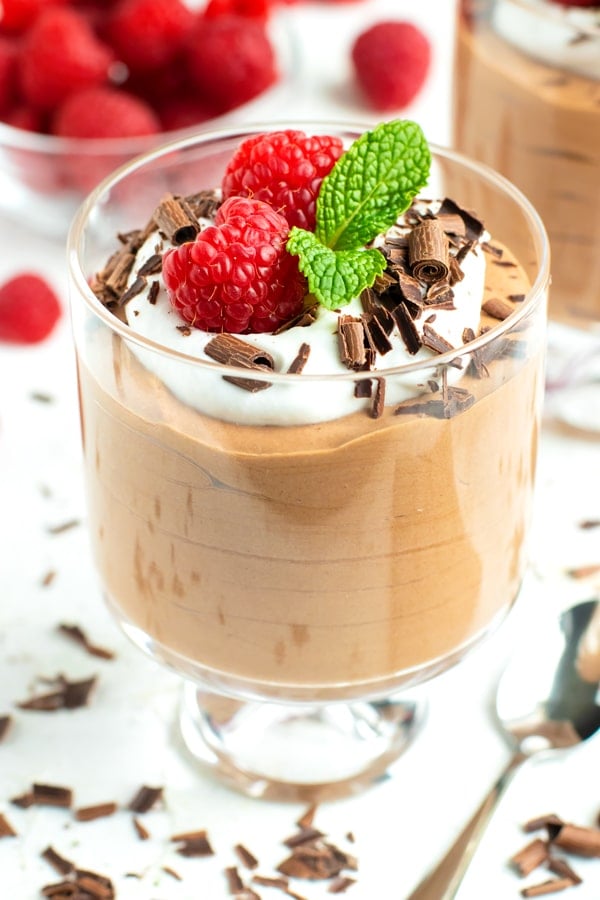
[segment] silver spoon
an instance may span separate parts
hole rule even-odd
[[[510,660],[498,683],[495,708],[498,727],[512,748],[513,754],[467,827],[468,837],[463,833],[436,867],[410,896],[407,900],[453,900],[457,895],[466,875],[467,870],[499,801],[520,765],[538,753],[564,751],[588,739],[600,728],[600,707],[596,701],[598,696],[598,681],[583,680],[579,672],[587,669],[582,655],[587,644],[597,649],[600,642],[600,600],[589,600],[573,606],[529,635],[527,645],[516,652]],[[591,628],[599,629],[597,634],[590,639]],[[593,670],[598,668],[597,664],[587,668]]]

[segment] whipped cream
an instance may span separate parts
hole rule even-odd
[[[493,29],[508,42],[526,54],[559,69],[567,70],[591,79],[600,80],[600,7],[566,7],[548,0],[498,0],[493,9],[492,20]]]
[[[180,330],[187,323],[171,305],[161,274],[148,277],[146,288],[127,302],[125,312],[127,322],[137,334],[166,348],[212,364],[201,368],[145,349],[132,343],[130,348],[145,368],[152,372],[177,398],[188,406],[213,417],[241,424],[281,425],[301,425],[332,420],[369,407],[373,401],[354,397],[355,383],[361,378],[386,374],[387,370],[422,361],[432,363],[417,372],[386,377],[386,405],[395,404],[428,391],[427,380],[436,378],[436,354],[424,346],[414,355],[410,355],[396,325],[389,338],[393,348],[383,356],[377,354],[374,370],[368,373],[353,373],[341,362],[338,344],[339,315],[360,316],[364,309],[358,297],[338,312],[318,307],[316,320],[309,326],[294,326],[278,334],[264,333],[239,335],[241,339],[272,355],[275,373],[285,373],[304,342],[310,345],[310,354],[301,375],[289,376],[285,383],[275,382],[267,389],[252,393],[224,380],[220,368],[205,352],[205,347],[216,335],[195,328]],[[478,333],[484,290],[486,253],[476,244],[461,263],[464,279],[453,285],[454,310],[432,308],[435,331],[457,349],[463,346],[463,331],[468,328]],[[137,270],[156,252],[165,252],[171,245],[154,231],[140,249],[130,277],[130,285],[135,279]],[[451,367],[447,382],[454,383],[462,376],[467,363],[465,359],[462,369]],[[159,289],[154,303],[148,302],[148,293],[154,280],[158,282]],[[422,315],[414,321],[421,335],[427,315]],[[335,380],[325,376],[338,374],[347,378]],[[209,224],[208,220],[200,220],[201,228]],[[325,377],[309,379],[309,375]]]

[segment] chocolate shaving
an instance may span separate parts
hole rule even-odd
[[[346,876],[337,876],[331,883],[328,888],[328,892],[332,894],[337,894],[346,892],[347,889],[356,883],[356,879]]]
[[[135,262],[135,254],[125,247],[111,257],[105,270],[98,275],[102,285],[116,298],[120,298],[123,293],[126,289],[129,278]]]
[[[318,304],[316,303],[311,306],[303,310],[298,314],[279,326],[272,334],[277,335],[286,331],[293,327],[305,327],[310,325],[317,319]]]
[[[132,283],[120,297],[119,302],[120,306],[125,306],[129,301],[142,292],[146,285],[146,279],[138,275]]]
[[[155,280],[151,284],[147,296],[147,300],[151,305],[155,305],[160,289],[159,282]]]
[[[494,318],[500,320],[504,320],[514,311],[512,305],[507,301],[500,298],[491,298],[482,305],[483,311]]]
[[[189,336],[192,334],[192,330],[190,326],[188,325],[179,325],[175,328],[184,336]]]
[[[359,369],[363,367],[367,361],[365,343],[365,335],[364,326],[362,320],[348,315],[340,315],[338,323],[338,345],[341,361],[347,367],[353,369]]]
[[[258,859],[242,844],[238,843],[233,847],[240,860],[245,867],[252,870],[258,866]]]
[[[32,801],[27,805],[49,806],[63,808],[70,808],[72,804],[73,794],[72,789],[60,786],[38,783],[34,783],[30,792],[24,796]]]
[[[451,256],[449,262],[449,284],[452,286],[464,279],[464,273],[456,256]]]
[[[47,528],[47,532],[52,535],[56,535],[61,534],[74,528],[80,525],[80,519],[72,519]]]
[[[398,284],[401,295],[407,301],[418,307],[423,306],[423,296],[421,287],[418,281],[410,275],[402,273],[398,273]]]
[[[514,294],[509,294],[508,297],[509,300],[516,303],[520,303],[524,301],[526,296],[525,294],[521,293],[518,293]]]
[[[203,218],[212,219],[222,202],[214,190],[203,190],[185,197],[188,206],[197,218]]]
[[[356,382],[354,390],[354,397],[358,399],[364,399],[372,397],[372,379],[363,379]]]
[[[520,893],[522,897],[535,897],[557,893],[568,888],[573,886],[573,882],[570,879],[563,878],[549,880],[522,889]]]
[[[433,351],[441,354],[452,350],[456,349],[428,323],[424,323],[422,339],[423,344]],[[458,359],[453,361],[449,364],[462,369],[462,361]]]
[[[52,584],[55,579],[56,575],[56,570],[48,570],[42,578],[40,583],[42,587],[48,587]]]
[[[137,835],[140,840],[148,840],[150,837],[150,832],[142,822],[137,818],[133,816],[132,822]]]
[[[309,805],[296,822],[296,824],[299,828],[304,829],[312,826],[315,818],[318,807],[316,803],[314,803]]]
[[[455,201],[450,198],[446,197],[437,212],[438,218],[448,215],[458,215],[463,220],[465,227],[465,231],[468,241],[475,242],[479,240],[484,232],[484,227],[482,221],[477,218],[473,213],[459,206]]]
[[[75,869],[77,887],[86,892],[95,900],[113,900],[115,894],[113,886],[109,878],[88,870]],[[84,892],[83,897],[87,896]]]
[[[255,874],[252,878],[252,882],[261,886],[277,888],[286,891],[289,883],[287,878],[283,877],[272,877]]]
[[[406,305],[402,301],[393,311],[393,316],[408,353],[412,355],[416,354],[422,345],[422,340]]]
[[[372,314],[368,314],[364,313],[361,317],[363,324],[364,331],[368,344],[373,351],[378,353],[383,356],[392,350],[392,345],[378,317]]]
[[[137,275],[145,278],[147,276],[160,273],[162,269],[162,254],[158,253],[155,253],[149,257],[137,271]]]
[[[564,824],[563,820],[555,814],[551,813],[531,819],[524,823],[523,830],[528,833],[542,829],[559,828]]]
[[[300,831],[293,835],[285,839],[282,843],[290,849],[315,840],[315,839],[324,837],[324,833],[312,826],[308,826],[300,829]]]
[[[235,866],[225,868],[225,874],[227,881],[229,893],[235,896],[245,889],[244,883],[240,876],[238,871]]]
[[[82,807],[75,811],[75,820],[82,822],[86,822],[112,815],[117,811],[118,807],[114,801],[85,807]]]
[[[597,574],[600,573],[600,564],[589,564],[573,568],[567,569],[567,574],[574,579],[585,579]]]
[[[90,642],[85,633],[78,625],[71,625],[62,623],[57,627],[61,633],[68,637],[94,657],[110,660],[114,658],[114,653],[107,649],[94,644]]]
[[[58,874],[67,875],[74,871],[75,867],[73,863],[62,856],[49,845],[41,854],[42,858],[46,860],[55,870]]]
[[[70,681],[63,676],[60,676],[50,682],[57,685],[57,689],[47,693],[35,696],[28,700],[17,704],[19,709],[34,711],[53,712],[59,709],[76,709],[87,705],[91,693],[97,681],[96,676],[78,681]]]
[[[435,216],[436,219],[440,224],[444,232],[448,234],[460,237],[466,237],[466,226],[464,218],[457,213],[448,212],[440,213],[438,212]]]
[[[199,830],[197,831],[177,834],[172,836],[170,840],[181,845],[175,849],[177,853],[185,857],[202,857],[214,855],[214,851],[211,845],[205,830]]]
[[[158,802],[162,800],[163,792],[163,787],[153,787],[142,785],[131,800],[128,806],[129,810],[136,813],[145,813],[151,810]]]
[[[2,838],[16,836],[17,833],[4,815],[0,812],[0,839]]]
[[[425,299],[426,307],[434,307],[438,309],[454,309],[454,292],[447,280],[442,279],[431,285],[428,290]]]
[[[600,830],[566,823],[564,823],[552,840],[553,846],[558,847],[565,851],[579,856],[588,857],[600,857]]]
[[[182,877],[176,870],[169,866],[164,865],[166,866],[162,866],[162,870],[171,877],[178,881],[183,881]]]
[[[424,416],[429,416],[440,419],[449,419],[469,409],[475,403],[475,398],[465,389],[451,386],[447,388],[446,395],[439,399],[430,399],[413,401],[409,400],[399,404],[394,411],[394,415],[403,415],[414,414]]]
[[[573,885],[582,883],[582,880],[565,859],[558,857],[551,856],[548,861],[547,865],[548,869],[561,878],[566,878],[570,879]]]
[[[504,253],[503,248],[494,245],[488,242],[482,242],[481,245],[482,249],[489,254],[495,257],[495,260],[502,259]],[[511,265],[515,265],[512,262]]]
[[[382,377],[375,377],[375,392],[370,412],[371,418],[375,419],[380,418],[383,413],[385,405],[385,379]]]
[[[2,715],[0,718],[0,741],[2,741],[6,736],[10,728],[12,723],[12,719],[10,715]]]
[[[294,848],[292,855],[277,866],[277,870],[287,876],[312,880],[328,879],[337,876],[345,869],[355,870],[357,866],[356,859],[329,842],[319,838]]]
[[[510,859],[510,863],[517,871],[522,876],[526,876],[540,865],[548,860],[549,854],[548,843],[539,838],[535,838]]]
[[[449,268],[448,240],[438,220],[432,219],[421,223],[413,228],[409,235],[409,261],[413,276],[421,281],[432,283],[448,277]]]
[[[213,359],[222,364],[260,371],[274,371],[274,360],[270,353],[232,335],[223,333],[215,336],[205,347],[205,353]],[[252,393],[268,388],[272,385],[266,381],[227,376],[223,379]]]
[[[198,222],[188,202],[182,197],[169,194],[161,202],[153,214],[153,218],[161,233],[165,235],[176,246],[194,240],[200,229]]]
[[[303,371],[310,354],[310,345],[306,343],[302,343],[296,356],[289,365],[288,374],[299,374]]]

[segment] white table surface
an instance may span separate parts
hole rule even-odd
[[[174,739],[174,719],[179,693],[179,680],[144,657],[121,634],[104,607],[88,549],[82,483],[75,375],[67,314],[54,334],[43,344],[27,348],[0,346],[0,713],[10,713],[14,724],[0,747],[0,807],[20,836],[0,840],[0,898],[34,900],[43,884],[60,879],[39,856],[48,843],[79,865],[111,876],[124,900],[174,900],[228,897],[222,869],[236,862],[231,846],[243,841],[260,859],[265,874],[286,855],[280,841],[292,831],[301,808],[241,798],[188,765]],[[430,705],[426,725],[387,780],[358,797],[321,807],[316,823],[337,842],[352,830],[360,866],[358,881],[347,894],[355,900],[406,898],[466,823],[510,754],[490,717],[495,679],[518,631],[535,623],[568,603],[593,596],[599,584],[566,576],[566,569],[600,561],[600,529],[581,529],[580,521],[600,518],[599,443],[563,433],[547,418],[543,429],[532,543],[532,569],[514,613],[500,630],[462,664],[424,688]],[[293,116],[376,121],[347,88],[347,54],[352,38],[370,20],[393,16],[420,22],[434,42],[434,66],[426,87],[405,115],[419,120],[432,142],[448,142],[453,2],[436,0],[364,0],[360,3],[299,5],[289,12],[301,52],[303,71],[292,107]],[[501,807],[461,898],[518,898],[521,882],[506,869],[506,858],[524,844],[520,821],[551,810],[588,825],[600,810],[598,771],[600,743],[586,745],[575,760],[528,764]],[[73,786],[76,807],[113,800],[126,805],[141,783],[165,785],[166,806],[145,817],[153,839],[138,841],[126,812],[90,823],[76,823],[69,811],[36,807],[23,811],[8,802],[36,781]],[[0,279],[28,268],[45,274],[67,304],[67,283],[63,246],[0,219]],[[98,674],[98,687],[88,708],[51,714],[16,710],[15,703],[30,696],[39,676],[59,673],[75,678]],[[167,839],[173,832],[207,828],[217,852],[215,858],[186,860],[175,854]],[[56,632],[60,622],[80,624],[94,641],[116,650],[115,661],[93,659]],[[585,884],[576,890],[578,900],[600,896],[600,860],[585,865]],[[310,900],[330,896],[321,884],[298,884],[297,889]],[[71,519],[81,524],[56,535],[50,529]],[[274,120],[290,114],[289,106],[264,112]],[[161,870],[170,864],[184,877],[180,883]],[[145,873],[142,880],[122,877],[132,871]],[[56,574],[50,586],[41,583],[50,570]],[[50,396],[52,403],[35,399],[36,392]]]

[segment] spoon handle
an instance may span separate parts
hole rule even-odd
[[[467,826],[432,872],[425,878],[407,900],[454,900],[460,889],[467,871],[489,823],[506,789],[512,780],[514,773],[527,758],[525,754],[517,751],[510,759],[492,786]]]

